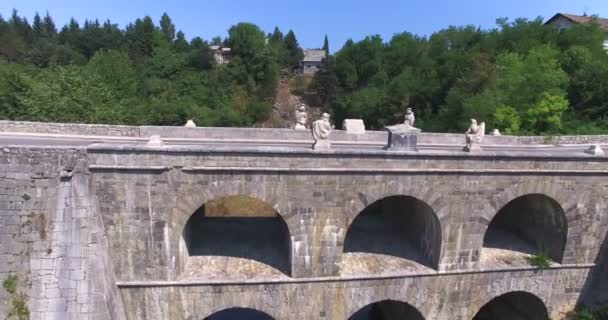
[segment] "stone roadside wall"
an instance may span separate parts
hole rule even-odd
[[[108,125],[96,124],[62,123],[29,122],[23,121],[12,121],[0,120],[0,132],[30,133],[49,134],[76,135],[114,136],[135,137],[139,137],[139,127],[133,126]]]
[[[3,148],[0,152],[0,277],[3,282],[10,274],[18,277],[18,290],[26,295],[31,319],[123,319],[122,301],[117,295],[100,217],[96,213],[90,174],[87,168],[86,155],[81,149],[55,149]],[[5,290],[0,289],[0,318],[4,318],[11,309],[10,298]],[[65,177],[60,177],[63,170]]]
[[[77,135],[135,137],[147,138],[153,135],[159,135],[164,138],[189,139],[268,140],[313,141],[308,130],[277,129],[261,128],[236,128],[202,127],[193,128],[160,126],[136,126],[85,124],[51,123],[0,120],[0,132],[4,132]],[[574,136],[497,136],[485,135],[484,144],[495,145],[572,144],[601,144],[608,143],[608,135]],[[368,131],[364,134],[349,134],[341,130],[335,130],[332,134],[330,139],[336,141],[365,143],[381,145],[387,143],[387,131]],[[435,144],[458,145],[463,144],[465,134],[435,133],[427,133],[423,132],[420,136],[418,143],[423,144]]]

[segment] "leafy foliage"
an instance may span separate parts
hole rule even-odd
[[[604,306],[594,309],[586,308],[582,308],[582,309],[577,311],[572,317],[571,319],[574,320],[601,320],[608,319],[608,306]]]
[[[406,32],[394,36],[386,43],[378,36],[372,36],[358,42],[349,41],[331,58],[325,59],[323,69],[316,75],[315,84],[325,108],[333,113],[337,124],[346,117],[363,118],[367,126],[378,129],[387,124],[401,122],[406,107],[412,107],[418,115],[418,125],[427,131],[460,132],[466,128],[470,118],[476,118],[487,123],[490,128],[497,128],[509,134],[596,133],[606,129],[604,122],[598,120],[608,118],[608,106],[605,97],[608,93],[608,55],[601,47],[608,34],[595,24],[560,30],[544,24],[541,18],[533,20],[517,19],[511,22],[504,18],[497,20],[497,29],[485,30],[469,26],[444,29],[425,39]]]
[[[266,118],[272,110],[272,102],[280,68],[299,62],[301,50],[292,31],[285,39],[277,28],[279,51],[267,46],[264,33],[254,24],[240,23],[230,28],[228,39],[215,38],[212,43],[233,47],[233,62],[227,65],[216,65],[208,42],[196,36],[190,43],[167,14],[163,14],[158,25],[149,17],[139,18],[122,29],[108,20],[104,22],[86,20],[82,25],[73,19],[58,32],[50,15],[34,17],[32,25],[15,11],[9,21],[0,19],[0,117],[4,119],[71,122],[131,124],[182,125],[188,119],[194,119],[198,124],[210,126],[248,126]]]
[[[226,39],[216,37],[208,41],[196,36],[190,42],[166,13],[156,22],[149,16],[134,20],[123,29],[110,21],[86,20],[81,23],[73,19],[59,29],[49,14],[34,16],[31,23],[14,10],[8,19],[0,18],[0,118],[21,120],[170,125],[182,125],[188,118],[207,126],[249,126],[266,119],[271,111],[280,71],[287,72],[297,69],[303,53],[293,29],[284,34],[278,27],[268,34],[252,23],[238,23],[230,28]],[[404,31],[386,41],[376,34],[357,42],[348,40],[339,51],[325,59],[310,88],[316,91],[318,98],[338,125],[346,118],[362,118],[368,127],[375,129],[402,121],[405,109],[412,106],[417,115],[417,126],[427,131],[463,132],[472,117],[509,134],[595,134],[608,130],[608,55],[601,45],[608,36],[596,23],[561,30],[544,24],[541,18],[530,20],[501,18],[496,21],[496,29],[484,30],[473,26],[449,27],[424,38]],[[222,65],[215,63],[210,45],[222,45],[232,48],[232,63]],[[322,48],[329,53],[329,42],[326,36]]]
[[[532,256],[527,258],[529,264],[538,268],[543,269],[549,268],[551,264],[551,260],[548,255],[547,253],[540,253],[542,254],[534,255]]]

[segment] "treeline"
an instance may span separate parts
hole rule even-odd
[[[0,17],[0,118],[20,120],[129,124],[182,125],[187,118],[206,126],[250,126],[267,118],[272,110],[273,101],[281,70],[288,72],[296,68],[303,55],[293,30],[283,34],[278,28],[267,34],[254,24],[240,23],[230,27],[227,39],[187,39],[166,14],[156,24],[150,16],[138,19],[123,29],[110,22],[86,21],[82,24],[73,19],[59,30],[48,13],[43,17],[36,15],[31,23],[15,11],[7,19]],[[417,114],[417,126],[427,131],[460,132],[466,128],[471,117],[486,122],[489,129],[495,128],[509,134],[605,133],[608,129],[608,55],[602,45],[608,34],[594,23],[561,31],[538,20],[518,19],[512,22],[499,18],[496,28],[489,30],[468,26],[447,28],[424,38],[406,32],[394,35],[387,43],[379,36],[370,36],[359,42],[348,40],[337,53],[325,59],[310,88],[318,94],[324,110],[330,112],[338,127],[344,118],[363,118],[368,128],[376,129],[402,121],[405,108],[412,107]],[[232,48],[232,63],[217,66],[210,45],[222,45]],[[330,46],[325,38],[324,49]]]
[[[267,117],[271,111],[275,89],[281,69],[289,70],[296,66],[302,58],[302,52],[294,33],[290,30],[285,36],[277,27],[272,34],[266,34],[255,25],[243,22],[232,26],[226,39],[214,38],[209,41],[196,37],[188,41],[183,32],[178,31],[168,15],[164,14],[157,25],[148,15],[131,23],[123,29],[108,20],[104,22],[86,20],[82,25],[73,19],[59,30],[48,13],[43,17],[37,14],[31,23],[14,10],[11,17],[7,19],[0,16],[0,118],[19,120],[128,124],[183,125],[187,119],[193,119],[198,125],[213,126],[248,126]],[[224,45],[232,48],[232,63],[217,66],[209,45]]]
[[[338,53],[325,60],[322,71],[316,74],[315,86],[325,106],[339,123],[345,118],[363,118],[369,127],[376,128],[401,121],[406,107],[413,107],[417,117],[417,126],[427,131],[439,131],[460,132],[466,128],[471,117],[486,122],[488,129],[496,128],[509,134],[606,133],[608,129],[608,55],[602,46],[608,35],[595,23],[560,31],[552,26],[544,25],[542,18],[534,20],[518,19],[512,22],[502,19],[497,20],[497,29],[483,30],[470,26],[449,28],[435,33],[426,39],[406,32],[394,35],[387,43],[379,36],[370,36],[359,42],[348,41]]]

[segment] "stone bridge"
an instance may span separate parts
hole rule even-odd
[[[0,121],[0,277],[18,276],[18,290],[26,295],[32,319],[403,319],[474,320],[562,319],[577,306],[608,302],[607,251],[608,159],[584,153],[588,146],[608,143],[607,136],[552,137],[486,137],[481,152],[463,153],[463,135],[420,134],[418,152],[385,152],[386,132],[351,135],[340,131],[332,134],[333,150],[313,152],[308,132],[274,129],[185,128],[50,124]],[[9,313],[14,295],[1,291],[0,317]],[[145,145],[150,135],[161,135],[165,145]]]

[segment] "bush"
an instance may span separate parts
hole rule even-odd
[[[535,266],[541,269],[545,269],[551,266],[551,260],[549,257],[547,253],[540,253],[542,254],[532,256],[527,258],[529,264],[533,266]]]

